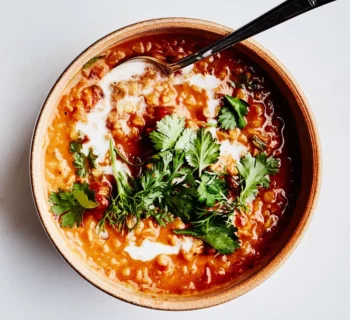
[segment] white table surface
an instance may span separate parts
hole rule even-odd
[[[28,176],[28,156],[32,130],[39,110],[48,92],[62,71],[79,53],[93,42],[108,33],[123,26],[142,20],[159,17],[182,16],[206,19],[236,28],[277,4],[280,0],[178,0],[174,1],[144,0],[99,0],[60,1],[38,0],[0,0],[0,295],[0,319],[148,319],[161,318],[186,320],[195,317],[203,319],[225,318],[238,319],[349,319],[350,257],[350,209],[346,202],[349,198],[350,167],[350,107],[349,103],[350,73],[350,1],[342,0],[316,10],[256,37],[257,40],[273,52],[293,74],[303,89],[312,107],[320,132],[323,150],[323,176],[322,189],[317,209],[311,225],[298,248],[286,263],[269,279],[253,291],[229,303],[205,310],[177,313],[148,310],[119,301],[96,289],[71,269],[50,244],[39,222],[32,201]]]

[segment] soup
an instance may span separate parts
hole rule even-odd
[[[93,269],[114,281],[141,291],[163,294],[190,294],[207,290],[236,279],[257,264],[274,244],[289,222],[298,174],[298,147],[289,143],[294,131],[282,97],[265,74],[243,55],[232,48],[198,62],[169,77],[165,77],[153,66],[139,61],[117,66],[132,56],[147,55],[171,62],[182,58],[207,45],[209,40],[196,36],[176,34],[144,37],[117,45],[87,62],[65,90],[48,131],[45,143],[45,174],[51,211],[62,234],[75,252]]]

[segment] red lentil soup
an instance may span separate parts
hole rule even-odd
[[[176,34],[159,34],[125,42],[110,49],[85,64],[66,89],[59,103],[47,132],[45,147],[45,175],[52,214],[69,245],[93,269],[118,283],[146,292],[169,294],[189,294],[203,291],[236,279],[257,264],[275,244],[291,218],[294,194],[298,186],[298,147],[289,143],[295,132],[285,101],[265,74],[246,57],[232,48],[201,61],[168,78],[152,66],[139,62],[114,68],[129,57],[147,55],[171,62],[182,58],[207,45],[210,40],[196,36]],[[181,157],[181,168],[174,174],[177,159]]]

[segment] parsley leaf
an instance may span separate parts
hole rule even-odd
[[[220,146],[212,136],[210,132],[203,130],[205,129],[199,129],[197,133],[196,137],[193,142],[190,146],[187,152],[186,159],[189,165],[199,170],[199,176],[201,176],[202,171],[207,167],[212,164],[217,162],[220,152]]]
[[[237,125],[234,113],[232,111],[229,107],[225,106],[220,109],[219,114],[218,122],[219,122],[221,128],[225,130],[234,129],[235,129]]]
[[[225,106],[220,109],[219,114],[219,124],[224,130],[233,129],[237,127],[241,129],[245,127],[247,123],[244,117],[248,112],[248,103],[243,100],[236,97],[232,97],[228,95],[225,95]]]
[[[240,247],[239,241],[236,235],[237,229],[232,225],[228,225],[221,219],[211,219],[208,225],[202,224],[191,229],[172,230],[175,234],[184,235],[188,235],[193,236],[200,239],[215,249],[222,254],[230,254]]]
[[[249,152],[237,164],[237,167],[240,175],[244,180],[242,189],[239,198],[241,203],[245,203],[246,199],[251,195],[255,196],[257,193],[259,185],[260,186],[267,188],[269,187],[270,179],[268,175],[271,174],[276,174],[279,170],[279,161],[273,157],[267,158],[266,154],[262,153],[258,154],[254,159]]]
[[[72,207],[70,211],[63,215],[60,223],[61,227],[65,228],[68,227],[72,228],[75,226],[79,227],[82,223],[82,220],[85,209],[81,207],[75,206],[76,207]]]
[[[95,194],[93,190],[89,189],[89,187],[85,181],[83,184],[74,183],[72,190],[72,194],[78,202],[83,208],[90,209],[96,208],[99,205],[94,201],[95,195]]]
[[[60,220],[61,227],[69,227],[80,226],[82,222],[83,215],[86,209],[91,209],[96,208],[99,204],[95,202],[95,193],[89,189],[88,185],[84,182],[83,184],[75,183],[73,185],[72,191],[64,191],[60,190],[57,192],[52,192],[49,198],[49,202],[53,204],[51,207],[51,211],[56,215],[61,216],[61,222]]]
[[[150,133],[150,137],[154,145],[157,150],[164,151],[173,148],[176,142],[184,130],[185,123],[184,118],[180,118],[174,115],[168,115],[161,120],[157,122],[156,130]]]
[[[214,206],[216,201],[218,200],[222,200],[223,199],[225,194],[226,194],[226,185],[225,181],[221,179],[216,176],[210,176],[209,174],[205,173],[201,176],[201,181],[198,187],[198,192],[199,196],[198,200],[205,203],[205,205],[209,207],[213,207]]]

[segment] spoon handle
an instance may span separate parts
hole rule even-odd
[[[232,33],[195,53],[184,58],[169,65],[168,65],[170,73],[172,73],[198,61],[210,56],[255,35],[297,16],[311,10],[336,0],[287,0],[281,4]]]

